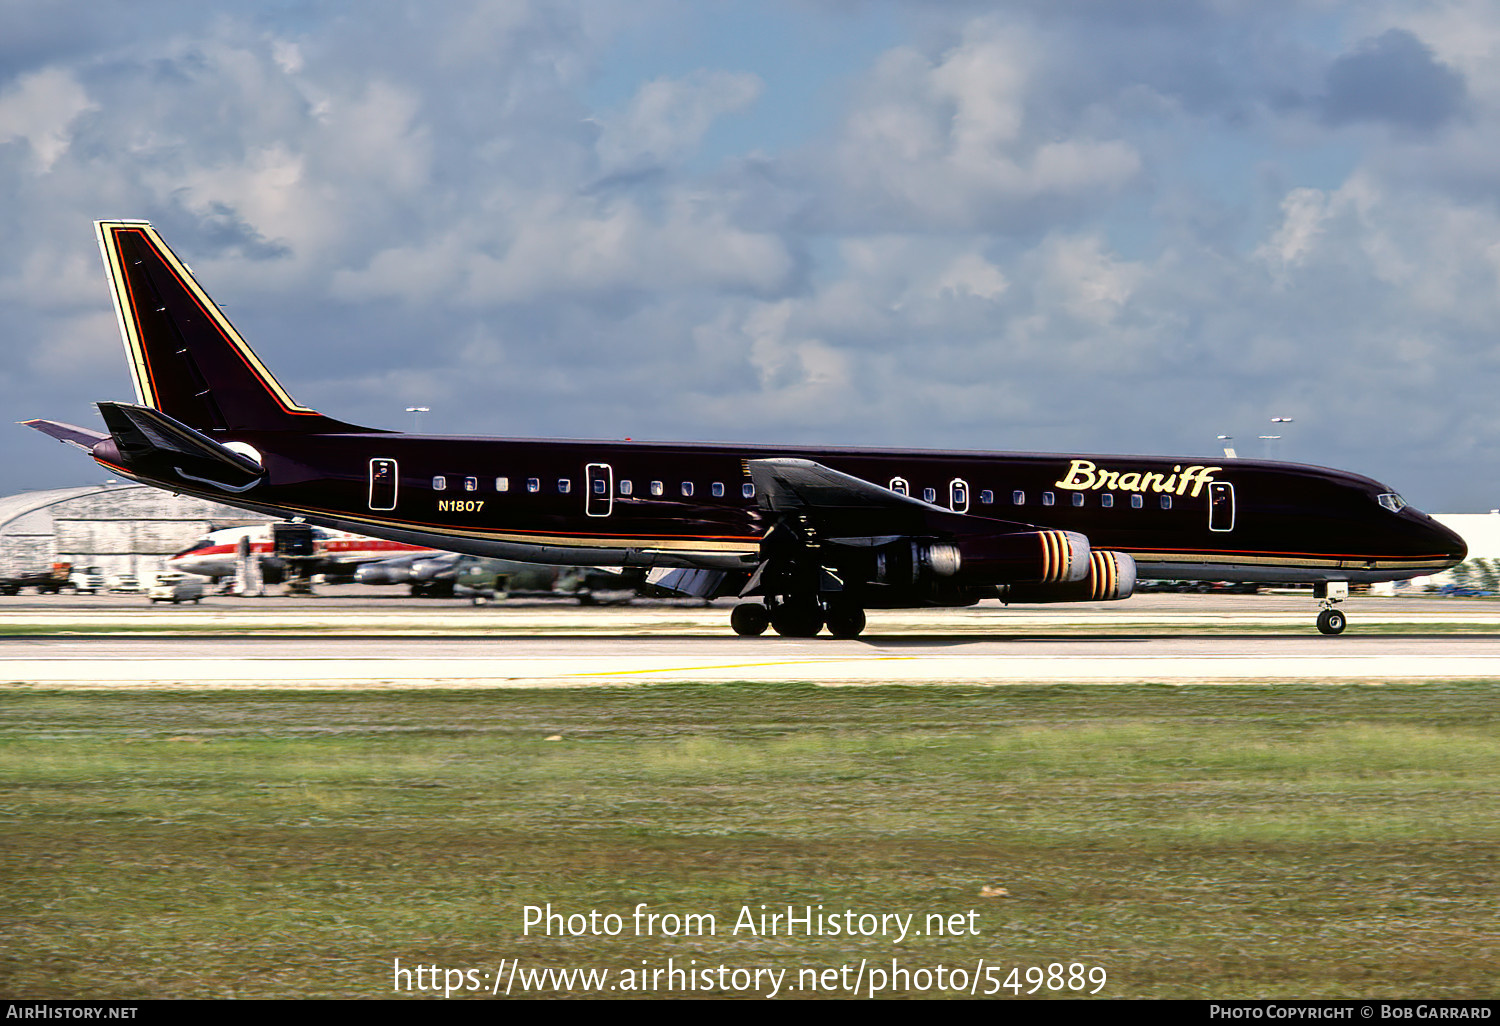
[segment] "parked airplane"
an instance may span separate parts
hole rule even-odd
[[[1124,599],[1138,577],[1312,583],[1321,602],[1318,629],[1339,634],[1346,622],[1337,605],[1352,583],[1402,579],[1440,571],[1464,559],[1464,541],[1374,480],[1341,471],[1267,461],[1084,455],[1059,455],[686,443],[464,438],[409,435],[343,423],[294,402],[147,221],[101,221],[96,229],[139,402],[99,402],[109,435],[40,419],[27,424],[86,450],[105,468],[144,483],[334,529],[471,554],[546,563],[682,568],[658,582],[698,596],[734,593],[764,601],[738,604],[730,620],[737,633],[814,636],[824,627],[842,638],[860,634],[868,608],[966,605],[991,596],[1009,603]]]
[[[408,585],[414,597],[469,597],[481,602],[500,597],[572,597],[584,604],[627,602],[644,589],[657,594],[644,580],[644,571],[638,569],[622,572],[604,568],[547,565],[431,551],[424,555],[414,555],[370,563],[356,569],[353,580],[364,585]]]
[[[264,560],[275,558],[275,545],[271,524],[215,530],[187,548],[169,557],[166,563],[169,569],[215,578],[234,576],[238,566],[241,538],[247,539],[251,555]],[[368,564],[406,557],[418,558],[437,556],[438,552],[428,547],[366,537],[343,531],[313,528],[313,539],[319,560],[310,571],[332,578],[355,579],[356,570]]]

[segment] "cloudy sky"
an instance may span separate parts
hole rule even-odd
[[[423,431],[1206,455],[1229,433],[1241,451],[1367,472],[1432,511],[1500,507],[1500,9],[1490,0],[1334,3],[1329,0],[948,0],[555,0],[286,0],[255,5],[154,0],[0,0],[0,398],[11,421],[40,416],[97,426],[92,400],[133,398],[90,223],[101,216],[151,219],[299,401],[349,421],[409,429],[408,405],[430,406]],[[36,433],[12,426],[0,450],[0,493],[98,481],[98,467]]]

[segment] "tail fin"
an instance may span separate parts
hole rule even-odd
[[[109,278],[121,332],[140,404],[160,411],[187,426],[206,433],[246,431],[363,432],[372,430],[334,420],[296,403],[269,372],[175,254],[165,244],[148,221],[110,220],[96,222],[96,233]]]

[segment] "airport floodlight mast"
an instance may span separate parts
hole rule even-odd
[[[413,414],[413,433],[420,433],[420,415],[424,413],[430,412],[430,408],[422,406],[406,407],[406,412]]]
[[[1233,446],[1230,444],[1233,440],[1233,436],[1222,434],[1217,436],[1217,440],[1221,443],[1223,449],[1224,457],[1232,459],[1237,458],[1237,454]]]
[[[1275,442],[1281,439],[1282,435],[1259,435],[1259,439],[1265,442],[1265,451],[1267,460],[1275,457]]]

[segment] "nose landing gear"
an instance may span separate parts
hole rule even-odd
[[[1348,596],[1348,583],[1344,581],[1328,581],[1315,584],[1314,597],[1321,599],[1321,610],[1316,621],[1318,630],[1325,635],[1337,635],[1343,632],[1347,624],[1347,620],[1343,612],[1336,608],[1336,604]]]

